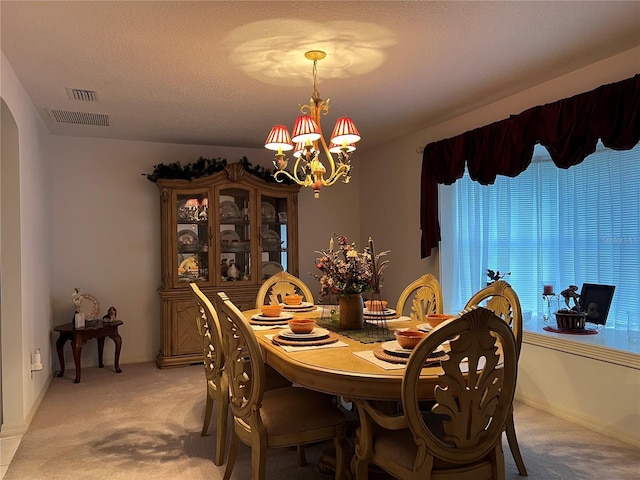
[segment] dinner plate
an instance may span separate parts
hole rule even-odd
[[[241,218],[240,211],[237,205],[232,201],[224,201],[220,203],[220,215],[222,219],[237,220]]]
[[[424,332],[428,332],[432,330],[433,328],[430,324],[426,323],[423,323],[416,326],[417,329]]]
[[[300,304],[296,305],[291,305],[283,303],[279,304],[282,305],[284,308],[292,310],[305,309],[306,309],[310,308],[314,306],[314,304],[309,302],[301,302]]]
[[[272,316],[267,316],[260,314],[254,314],[251,318],[256,320],[265,321],[270,321],[279,322],[288,320],[293,318],[293,314],[289,313],[281,313],[280,315],[276,317]]]
[[[364,307],[363,312],[364,314],[370,316],[374,317],[375,316],[384,316],[382,317],[392,316],[396,315],[396,310],[387,308],[381,311],[377,310],[370,310]]]
[[[412,349],[406,349],[400,346],[396,340],[392,340],[394,341],[389,341],[382,343],[381,348],[386,352],[393,355],[405,356],[408,357],[412,353]]]
[[[329,330],[322,328],[315,327],[310,333],[303,334],[301,333],[295,333],[288,328],[280,331],[279,334],[282,338],[297,340],[303,340],[318,339],[326,337],[329,335]]]
[[[267,202],[262,202],[261,205],[261,215],[263,220],[270,221],[275,221],[276,217],[276,211],[274,207],[271,203]]]
[[[406,357],[410,356],[413,350],[403,348],[399,345],[397,341],[393,340],[393,341],[384,342],[381,346],[384,351],[392,355],[394,355]],[[443,354],[445,349],[441,346],[433,352],[436,356],[439,354]]]

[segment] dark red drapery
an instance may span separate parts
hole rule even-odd
[[[580,163],[595,150],[599,138],[606,147],[617,150],[627,150],[633,148],[640,140],[640,74],[623,81],[601,86],[594,90],[549,104],[537,106],[498,122],[466,132],[458,136],[427,144],[424,148],[421,183],[421,258],[430,256],[432,248],[437,247],[441,237],[438,216],[438,184],[452,184],[463,175],[466,163],[471,179],[485,185],[493,183],[497,175],[515,177],[526,169],[531,161],[535,144],[539,143],[546,148],[558,168],[567,168]]]

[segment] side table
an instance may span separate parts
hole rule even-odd
[[[76,372],[74,383],[79,383],[81,376],[81,352],[85,343],[92,338],[96,338],[98,343],[99,367],[103,369],[103,354],[105,337],[111,338],[115,344],[115,352],[114,365],[116,373],[122,373],[119,364],[119,358],[121,350],[122,340],[118,332],[118,327],[123,324],[123,321],[117,320],[109,322],[103,322],[103,320],[88,321],[84,328],[74,328],[73,323],[68,323],[54,327],[54,331],[59,332],[59,337],[56,343],[56,347],[61,369],[57,377],[63,377],[65,370],[65,365],[63,351],[63,347],[67,340],[70,340],[72,348]]]

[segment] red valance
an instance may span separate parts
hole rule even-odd
[[[568,168],[582,162],[586,156],[594,152],[599,138],[608,149],[627,150],[633,148],[640,140],[640,74],[623,81],[601,86],[594,90],[549,104],[534,107],[512,117],[464,133],[455,137],[427,144],[424,148],[421,183],[421,258],[428,257],[441,239],[438,218],[438,193],[437,184],[452,184],[463,175],[466,163],[471,179],[485,185],[493,183],[497,175],[515,177],[526,169],[531,161],[535,144],[539,143],[546,148],[558,168]]]

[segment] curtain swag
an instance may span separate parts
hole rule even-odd
[[[616,83],[600,86],[594,90],[552,103],[531,108],[517,115],[464,133],[454,137],[427,144],[424,148],[421,179],[421,258],[428,257],[441,239],[438,218],[438,184],[452,184],[464,174],[465,162],[471,179],[485,185],[492,184],[498,175],[514,177],[525,170],[531,162],[535,143],[539,143],[547,149],[551,158],[557,167],[566,169],[580,163],[595,150],[599,138],[606,147],[616,150],[630,150],[640,141],[640,74]]]

